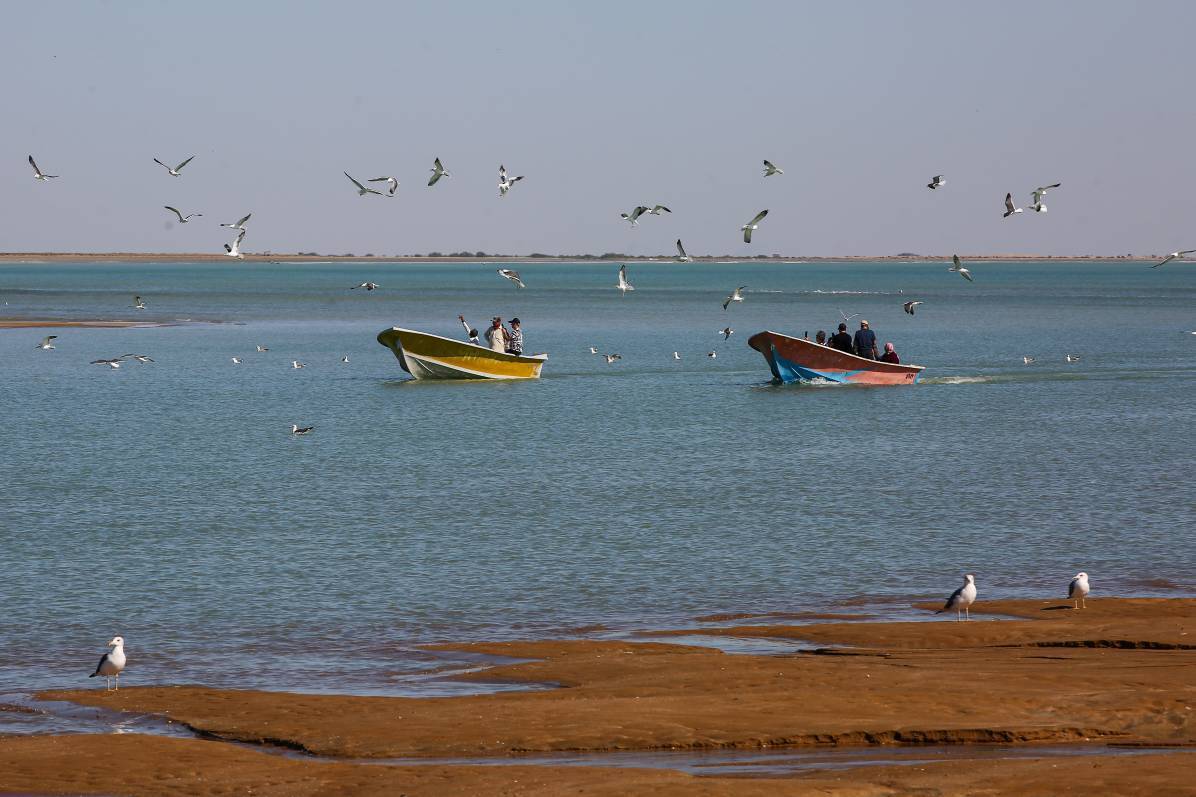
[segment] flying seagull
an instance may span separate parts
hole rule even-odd
[[[146,309],[146,305],[142,299],[139,295],[133,297],[133,303],[132,307],[135,309],[142,310]]]
[[[723,309],[726,310],[731,302],[743,302],[744,300],[741,293],[747,286],[738,286],[726,299],[723,303]]]
[[[1196,248],[1191,250],[1181,250],[1171,253],[1158,263],[1150,267],[1152,268],[1157,268],[1175,259],[1185,257],[1190,254],[1196,252]]]
[[[766,208],[760,212],[749,222],[740,228],[744,233],[744,243],[751,243],[752,231],[758,229],[759,223],[769,212]]]
[[[630,214],[621,212],[620,217],[630,222],[631,226],[638,226],[638,218],[650,209],[645,206],[636,206]]]
[[[202,217],[203,214],[199,213],[191,213],[184,217],[178,209],[170,206],[164,206],[165,209],[174,213],[178,218],[180,223],[188,223],[190,219],[197,217]]]
[[[374,189],[367,188],[360,183],[345,172],[344,175],[355,185],[358,190],[357,192],[359,196],[366,196],[370,194],[381,196],[384,194]]]
[[[1005,201],[1006,212],[1003,214],[1003,218],[1006,218],[1013,214],[1022,213],[1023,209],[1015,207],[1011,193],[1007,193]]]
[[[42,339],[42,341],[34,347],[44,350],[53,350],[56,348],[51,342],[59,337],[56,335],[48,335]]]
[[[620,267],[618,274],[618,282],[616,286],[622,293],[625,296],[626,291],[633,291],[636,289],[631,284],[627,282],[626,275],[627,266],[625,264]]]
[[[520,288],[524,288],[526,287],[517,271],[504,268],[498,268],[497,271],[501,276],[514,283]]]
[[[363,288],[367,290],[367,292],[371,292],[381,287],[379,284],[367,281],[362,283],[358,285],[352,286],[351,290],[352,289],[356,289]]]
[[[728,326],[718,331],[718,334],[724,335],[724,341],[728,340],[731,334],[734,334],[734,330]]]
[[[655,205],[655,206],[647,210],[647,213],[651,215],[661,215],[663,211],[671,214],[671,211],[668,207],[658,204]]]
[[[154,360],[146,355],[136,354],[123,354],[120,359],[125,359],[129,358],[137,360],[140,363],[154,362]]]
[[[314,428],[314,426],[304,427],[300,427],[296,424],[292,424],[291,435],[305,435],[311,432]]]
[[[622,358],[620,354],[614,353],[616,354],[607,354],[603,355],[607,364],[610,364],[618,360],[621,360]]]
[[[1083,572],[1079,572],[1069,583],[1068,594],[1068,598],[1074,600],[1074,608],[1086,608],[1086,597],[1090,591],[1090,587],[1087,573]]]
[[[500,164],[499,173],[499,181],[498,186],[500,193],[500,197],[505,197],[507,193],[515,183],[523,179],[523,175],[517,176],[513,178],[509,177],[505,169],[505,166]]]
[[[451,177],[450,173],[444,169],[439,158],[435,158],[434,163],[434,168],[430,170],[433,173],[427,185],[430,187],[434,185],[443,177]]]
[[[372,182],[385,182],[389,183],[388,196],[393,197],[399,185],[399,181],[394,176],[383,176],[385,177],[372,178],[367,181]]]
[[[50,179],[56,178],[60,175],[54,175],[44,174],[37,165],[32,155],[28,156],[28,161],[34,172],[34,176],[36,180],[43,181]]]
[[[903,304],[903,308],[905,312],[911,315],[915,315],[915,308],[925,302],[919,301],[910,301]]]
[[[842,321],[846,323],[852,319],[852,318],[857,317],[859,313],[846,314],[842,309],[839,309],[840,316]]]
[[[963,277],[970,282],[974,281],[970,271],[962,265],[960,259],[957,254],[953,254],[952,259],[953,265],[948,267],[949,272],[959,273]]]
[[[246,222],[249,220],[252,214],[247,214],[235,223],[227,224],[220,224],[220,226],[235,229],[244,230]]]
[[[1044,196],[1048,190],[1061,187],[1061,182],[1038,188],[1032,192],[1032,202],[1031,209],[1036,212],[1043,213],[1049,211],[1042,201]]]
[[[168,170],[169,174],[173,176],[180,176],[181,171],[195,156],[193,155],[185,160],[174,168],[168,166],[157,158],[154,158],[154,161]]]
[[[119,675],[126,665],[127,660],[123,647],[124,641],[122,637],[116,636],[106,644],[111,650],[102,656],[95,670],[89,677],[104,677],[106,681],[106,689],[112,689],[112,679],[116,678],[116,690],[119,690]]]
[[[243,259],[244,255],[240,251],[240,245],[246,234],[246,230],[242,228],[232,244],[225,244],[226,255],[234,258]]]
[[[949,596],[944,605],[936,614],[940,614],[955,608],[957,614],[957,622],[960,618],[961,608],[966,618],[970,620],[970,606],[975,600],[977,596],[977,590],[975,584],[975,578],[973,574],[966,574],[964,584]]]
[[[90,362],[90,364],[98,364],[107,365],[114,369],[118,369],[123,361],[119,358],[115,358],[113,359],[100,359]]]
[[[677,239],[676,244],[678,252],[677,261],[683,263],[687,263],[692,261],[692,257],[688,256],[682,244],[681,239]]]
[[[927,187],[932,190],[934,190],[944,185],[946,181],[943,179],[942,175],[937,175],[932,178],[931,182],[927,184]]]
[[[778,174],[783,175],[784,171],[766,159],[763,162],[764,169],[763,176],[766,177]]]

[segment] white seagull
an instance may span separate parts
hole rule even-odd
[[[620,217],[630,222],[631,227],[638,226],[638,218],[650,209],[645,206],[638,206],[630,213],[621,213]]]
[[[242,360],[240,358],[236,357],[232,357],[231,360],[233,364],[241,364]]]
[[[618,360],[622,359],[621,355],[616,353],[617,354],[607,354],[603,355],[607,364],[610,364]]]
[[[973,574],[966,574],[964,584],[950,595],[943,607],[935,614],[940,614],[955,608],[957,614],[957,622],[960,618],[960,610],[964,611],[964,617],[970,620],[970,606],[975,600],[977,596],[977,589],[975,585],[975,578]]]
[[[95,670],[89,677],[104,677],[106,681],[106,689],[112,690],[112,678],[116,679],[116,690],[119,690],[119,676],[125,667],[127,661],[123,646],[125,642],[121,636],[115,636],[106,644],[111,650],[102,656]]]
[[[223,227],[241,230],[245,230],[245,225],[250,218],[252,213],[246,215],[234,223],[226,224],[223,223],[219,225]]]
[[[90,364],[98,364],[107,365],[114,369],[118,369],[121,365],[121,358],[116,358],[114,359],[100,359],[90,362]]]
[[[1081,358],[1077,355],[1067,354],[1065,356],[1066,362],[1070,363],[1079,362]]]
[[[430,187],[434,185],[443,177],[451,177],[450,173],[444,169],[439,158],[434,158],[434,168],[430,170],[433,173],[427,185]]]
[[[256,348],[257,352],[267,352],[270,350],[266,347],[261,345],[257,345]]]
[[[718,334],[722,334],[724,337],[724,342],[729,338],[731,334],[734,334],[734,330],[728,326],[718,331]]]
[[[931,182],[927,184],[927,187],[932,190],[934,190],[944,185],[946,181],[943,179],[942,175],[937,175],[932,178]]]
[[[140,296],[136,295],[133,299],[133,303],[132,307],[135,309],[142,310],[146,309],[146,305]]]
[[[949,272],[959,273],[963,277],[970,282],[974,281],[970,271],[962,265],[960,259],[957,254],[953,254],[952,259],[953,265],[948,267]]]
[[[140,363],[151,363],[155,361],[146,355],[136,354],[123,354],[120,359],[124,359],[129,358],[137,360]]]
[[[366,196],[370,194],[381,196],[384,196],[381,192],[364,186],[359,182],[350,176],[347,172],[343,172],[346,177],[356,186],[358,195],[361,196]]]
[[[597,347],[592,346],[589,347],[589,352],[593,355],[599,354],[596,348]]]
[[[911,315],[915,315],[915,308],[925,302],[919,301],[910,301],[903,304],[903,308],[905,312]]]
[[[1178,258],[1186,257],[1188,255],[1196,252],[1196,249],[1189,250],[1179,250],[1170,254],[1158,263],[1150,267],[1157,268],[1164,265],[1169,262]]]
[[[225,244],[226,256],[241,259],[245,257],[240,251],[240,246],[246,234],[246,230],[242,228],[232,244]]]
[[[663,211],[671,214],[671,211],[668,207],[658,204],[646,211],[649,215],[661,215]]]
[[[34,176],[36,180],[43,181],[50,179],[56,178],[60,175],[51,175],[43,173],[39,168],[34,160],[32,155],[28,156],[28,161],[34,172]]]
[[[712,359],[717,357],[717,352],[715,351],[711,351],[707,353],[707,356]]]
[[[343,357],[342,357],[340,361],[341,364],[349,364],[350,360],[348,356],[347,355]]]
[[[178,218],[180,223],[188,223],[190,219],[197,217],[202,217],[203,214],[199,213],[191,213],[184,217],[178,209],[170,206],[164,206],[165,209],[174,213]]]
[[[1003,215],[1003,219],[1015,214],[1022,213],[1023,209],[1015,207],[1011,193],[1007,193],[1005,200],[1006,211]]]
[[[679,354],[679,352],[675,351],[673,353],[673,359],[676,360],[680,360],[681,358]]]
[[[751,237],[754,230],[758,229],[759,223],[770,212],[766,209],[760,212],[750,221],[740,228],[744,234],[743,238],[745,243],[751,243]]]
[[[1048,190],[1061,187],[1061,182],[1038,188],[1032,192],[1032,202],[1031,209],[1040,213],[1047,212],[1048,209],[1042,201],[1044,196]]]
[[[1069,582],[1068,594],[1068,598],[1074,601],[1074,608],[1086,608],[1086,596],[1091,592],[1087,572],[1080,572]]]
[[[497,271],[501,276],[514,283],[520,288],[524,288],[526,287],[517,271],[504,268],[498,268]]]
[[[726,299],[722,305],[725,312],[728,308],[729,304],[733,302],[743,302],[744,300],[741,293],[747,286],[738,286]]]
[[[500,197],[505,197],[507,193],[515,183],[523,179],[523,175],[517,176],[511,179],[505,169],[505,166],[500,164],[499,173],[499,181],[498,186],[500,193]]]
[[[49,335],[44,337],[40,343],[35,346],[35,348],[46,350],[54,350],[56,347],[50,342],[57,339],[58,335]]]
[[[314,426],[304,427],[300,427],[296,424],[292,424],[291,435],[305,435],[311,432],[314,428]]]
[[[783,175],[784,171],[766,159],[763,162],[764,169],[763,176],[766,177],[778,174]]]
[[[618,274],[618,282],[616,286],[622,293],[625,297],[626,292],[635,290],[634,286],[627,282],[626,275],[627,266],[625,264],[620,267]]]
[[[677,252],[678,250],[677,262],[686,263],[691,262],[692,258],[688,256],[682,244],[681,239],[677,239],[676,244]]]
[[[1034,363],[1036,361],[1034,357],[1027,356],[1023,356],[1023,363],[1027,365]]]
[[[381,287],[378,283],[367,281],[360,284],[354,286],[350,289],[356,289],[363,288],[367,290],[367,292],[371,292]]]
[[[838,309],[843,323],[848,323],[851,319],[860,315],[859,313],[846,314],[842,309]]]
[[[155,157],[153,160],[164,168],[166,168],[170,175],[175,176],[180,176],[181,171],[195,156],[193,155],[185,160],[174,168],[172,168]]]
[[[306,365],[296,360],[292,360],[292,369],[298,369],[305,368]]]
[[[370,178],[368,182],[385,182],[389,184],[388,195],[389,196],[393,197],[399,185],[399,181],[394,176],[383,176],[385,177],[374,178]]]

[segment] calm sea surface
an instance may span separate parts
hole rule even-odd
[[[1139,263],[977,263],[971,285],[935,264],[632,263],[633,294],[618,294],[613,263],[519,265],[528,288],[520,291],[483,264],[0,264],[0,317],[135,318],[175,325],[132,329],[0,330],[0,694],[83,685],[110,635],[123,634],[131,660],[125,684],[178,683],[362,693],[412,693],[412,673],[438,664],[418,643],[668,628],[708,612],[788,610],[852,605],[899,614],[914,596],[942,597],[973,570],[983,598],[1061,595],[1077,569],[1090,572],[1095,596],[1111,594],[1181,594],[1196,582],[1196,334],[1196,265],[1151,270]],[[762,328],[801,335],[838,324],[840,310],[861,315],[910,362],[927,366],[923,384],[910,388],[772,386],[765,362],[745,341]],[[493,313],[523,318],[528,351],[551,353],[542,381],[525,383],[412,383],[374,336],[393,324],[459,337],[458,313],[480,328]],[[113,370],[88,361],[133,352],[156,359]],[[723,312],[722,298],[746,283],[746,301]],[[59,335],[55,352],[33,347],[49,331]],[[348,288],[368,278],[384,286],[373,294]],[[316,426],[310,437],[291,438],[291,423]],[[901,312],[907,299],[925,300],[914,318]],[[623,354],[612,366],[589,350]],[[144,296],[148,310],[131,310],[132,295]]]

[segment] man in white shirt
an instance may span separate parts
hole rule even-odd
[[[489,344],[490,349],[495,352],[506,353],[508,336],[506,329],[502,325],[501,317],[493,317],[492,324],[485,332],[485,336]]]

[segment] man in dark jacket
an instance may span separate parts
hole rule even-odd
[[[869,322],[863,319],[860,323],[860,329],[855,333],[854,340],[855,352],[858,356],[876,360],[878,356],[875,333],[869,327]]]
[[[829,339],[829,347],[840,350],[850,354],[854,353],[853,348],[852,336],[847,331],[847,327],[845,323],[840,323],[838,327],[838,332]]]

